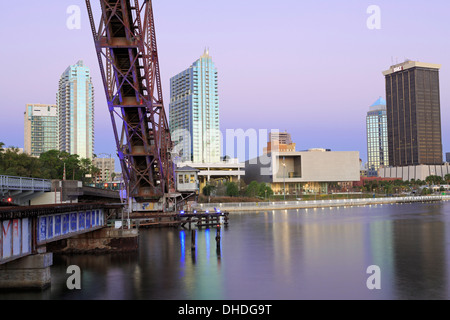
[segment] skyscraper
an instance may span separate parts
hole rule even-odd
[[[59,150],[59,133],[58,110],[57,105],[31,104],[27,104],[24,114],[24,152],[30,155],[38,157],[43,153],[52,150]]]
[[[392,66],[389,70],[382,72],[386,80],[386,91],[388,130],[389,153],[389,161],[391,166],[427,165],[442,164],[443,159],[441,129],[439,74],[440,65],[411,61],[407,60],[403,63]]]
[[[387,129],[386,101],[380,97],[375,103],[370,106],[366,119],[367,137],[368,177],[374,177],[378,176],[378,169],[382,166],[389,166],[388,140]]]
[[[69,66],[61,76],[59,83],[59,90],[57,94],[57,103],[59,110],[59,127],[60,131],[59,142],[61,151],[65,151],[71,154],[77,154],[82,158],[92,158],[94,150],[94,91],[89,68],[83,65],[83,61],[78,61],[75,65]]]
[[[220,162],[221,154],[219,115],[218,78],[217,70],[208,51],[209,50],[205,50],[204,54],[186,70],[171,78],[170,83],[171,85],[170,90],[171,94],[169,118],[171,135],[178,153],[182,161],[190,161],[198,163],[215,163]]]

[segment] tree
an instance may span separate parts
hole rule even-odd
[[[256,197],[259,193],[259,186],[258,182],[254,181],[252,181],[247,187],[246,192],[245,190],[245,195],[248,197]]]
[[[0,164],[0,174],[12,176],[16,176],[37,178],[41,178],[42,173],[41,170],[41,166],[38,159],[23,153],[19,155],[19,150],[16,148],[11,148],[1,154],[2,158]]]
[[[425,181],[429,184],[427,185],[440,185],[443,181],[442,177],[440,176],[435,175],[431,175],[427,177]]]
[[[211,196],[213,191],[214,191],[215,187],[211,185],[207,184],[203,189],[203,195],[207,196]]]
[[[259,197],[264,198],[272,196],[274,193],[270,186],[269,186],[265,183],[261,183],[259,186],[258,195]]]
[[[234,197],[240,196],[239,195],[239,189],[238,185],[234,182],[228,182],[226,185],[226,192],[227,196]]]
[[[445,182],[448,184],[450,184],[450,174],[446,174],[444,177]]]

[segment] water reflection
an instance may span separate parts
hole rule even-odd
[[[228,300],[251,299],[267,300],[328,299],[446,299],[450,298],[448,281],[449,261],[447,253],[450,236],[447,231],[450,214],[450,203],[392,205],[346,208],[332,208],[232,214],[229,228],[220,229],[220,244],[216,242],[217,228],[197,230],[195,234],[195,248],[192,250],[192,232],[187,229],[141,229],[139,251],[132,254],[114,255],[55,256],[52,271],[52,288],[41,293],[0,294],[0,298],[31,299],[135,299]],[[66,270],[69,265],[79,265],[82,270],[82,291],[69,291],[66,286],[67,275]],[[368,276],[366,270],[371,264],[381,267],[381,290],[368,290],[366,283]]]

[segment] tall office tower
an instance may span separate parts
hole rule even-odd
[[[59,132],[58,109],[56,105],[36,104],[27,104],[24,114],[24,152],[30,155],[37,157],[42,153],[52,150],[59,150]]]
[[[370,106],[366,119],[367,131],[367,146],[368,168],[368,177],[374,177],[378,176],[378,169],[382,166],[389,166],[389,159],[387,125],[386,102],[381,96],[375,103]]]
[[[219,117],[218,76],[217,70],[208,51],[209,50],[205,50],[204,54],[186,70],[171,78],[170,83],[171,85],[170,90],[171,94],[169,118],[170,125],[170,129],[175,148],[179,155],[181,161],[191,161],[195,163],[216,163],[220,162],[221,154],[221,147]]]
[[[59,83],[59,90],[57,94],[57,104],[59,109],[60,143],[60,150],[65,151],[71,154],[77,154],[82,158],[92,159],[94,150],[94,91],[89,68],[83,65],[83,61],[78,61],[75,65],[69,66],[61,76]]]
[[[386,91],[388,130],[389,153],[389,161],[391,166],[425,165],[442,164],[443,159],[441,129],[439,74],[440,65],[411,61],[407,60],[403,63],[392,66],[389,70],[382,72],[386,80]]]

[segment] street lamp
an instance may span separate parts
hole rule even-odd
[[[286,200],[286,186],[285,177],[286,179],[285,170],[286,170],[285,157],[283,157],[283,174],[284,190],[284,200]]]

